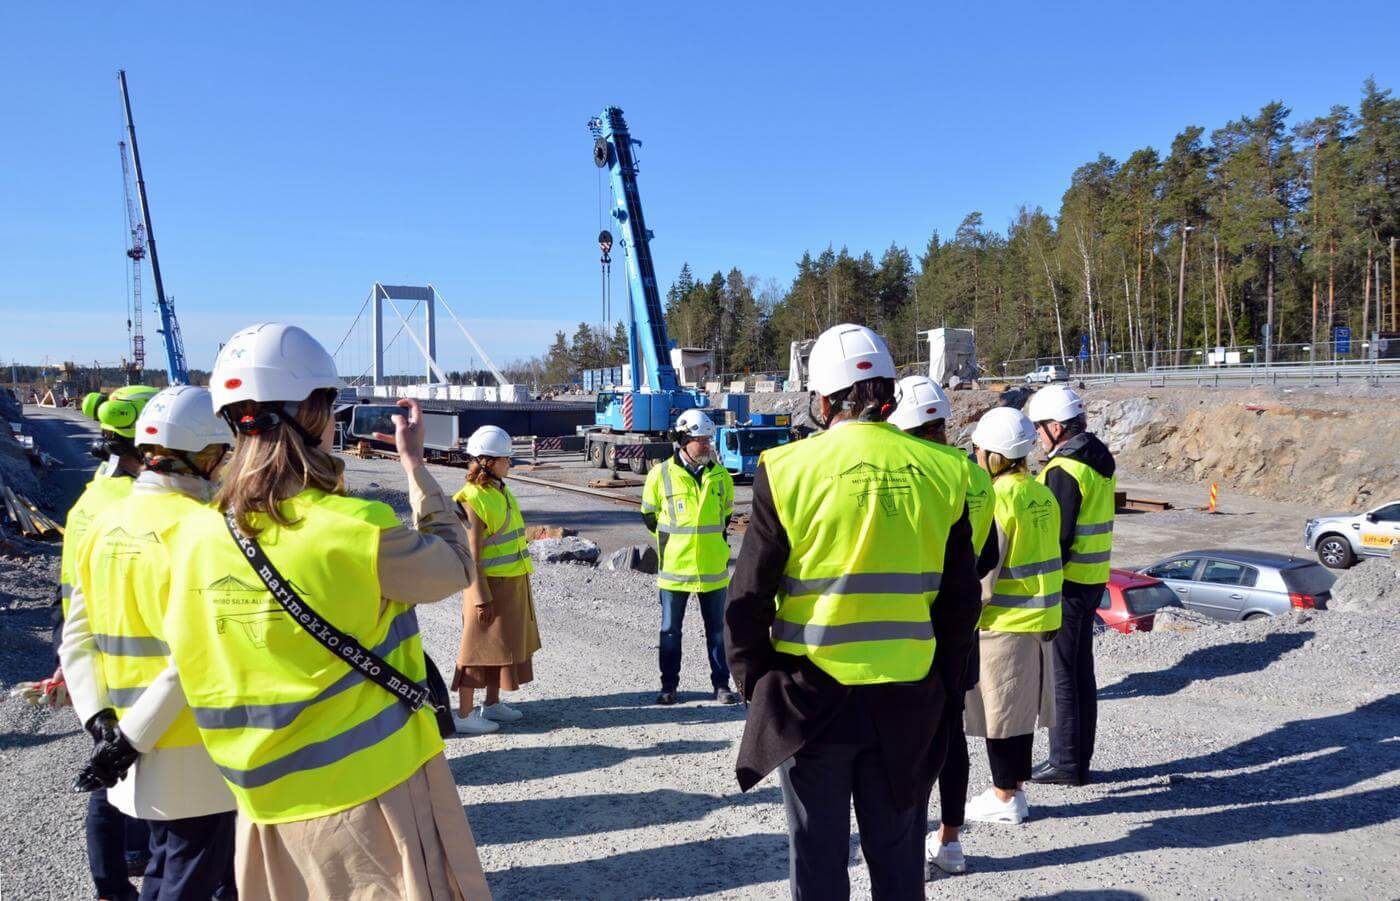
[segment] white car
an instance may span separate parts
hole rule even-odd
[[[1361,556],[1389,556],[1400,543],[1400,501],[1392,501],[1364,513],[1335,515],[1311,519],[1305,524],[1304,547],[1316,552],[1320,561],[1329,568],[1344,569],[1354,565]]]
[[[1039,367],[1025,376],[1026,384],[1049,384],[1055,382],[1068,382],[1070,377],[1068,372],[1063,366],[1049,365]]]

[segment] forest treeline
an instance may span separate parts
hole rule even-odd
[[[1332,326],[1349,325],[1358,337],[1377,330],[1400,330],[1400,306],[1396,298],[1396,239],[1400,237],[1400,100],[1368,79],[1355,110],[1339,104],[1320,117],[1289,124],[1290,110],[1276,101],[1211,131],[1195,125],[1184,128],[1164,151],[1148,146],[1118,160],[1102,154],[1073,171],[1057,212],[1022,206],[1004,231],[988,226],[981,212],[970,212],[950,236],[935,232],[917,254],[894,244],[877,254],[833,247],[801,255],[790,283],[765,282],[736,268],[697,280],[687,263],[665,296],[670,337],[681,345],[714,348],[718,372],[785,370],[789,344],[843,321],[863,322],[884,334],[900,362],[915,360],[917,331],[943,325],[975,328],[981,363],[992,368],[1009,359],[1074,357],[1086,341],[1092,354],[1133,354],[1139,362],[1172,364],[1183,347],[1188,363],[1195,349],[1226,345],[1271,345],[1328,342]],[[571,337],[560,331],[544,356],[512,366],[514,376],[544,384],[569,383],[580,369],[624,363],[627,344],[620,325],[612,329],[582,323]]]

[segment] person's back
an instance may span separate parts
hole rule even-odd
[[[1052,632],[1060,627],[1062,574],[1059,555],[1059,509],[1051,492],[1023,470],[1000,475],[994,483],[995,502],[994,517],[998,532],[1005,537],[1006,549],[997,567],[987,578],[983,614],[978,624],[981,629],[1005,632]]]

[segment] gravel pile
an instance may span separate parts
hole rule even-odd
[[[1354,612],[1360,610],[1400,614],[1400,558],[1392,556],[1388,558],[1374,558],[1364,559],[1343,573],[1333,585],[1329,610]]]

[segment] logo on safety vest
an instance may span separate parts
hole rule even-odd
[[[915,479],[922,475],[918,467],[911,463],[893,470],[881,468],[863,461],[834,477],[854,486],[849,495],[856,497],[858,505],[863,510],[872,497],[879,502],[880,507],[887,516],[897,515],[901,501],[912,493]]]
[[[148,547],[159,543],[154,531],[132,534],[119,525],[106,534],[101,553],[107,558],[115,560],[128,560],[142,554]]]
[[[278,609],[239,614],[233,614],[216,617],[216,627],[219,635],[225,635],[231,625],[236,627],[236,634],[242,634],[254,648],[266,648],[267,624],[287,615],[285,610]]]
[[[1044,525],[1049,519],[1051,515],[1054,502],[1053,500],[1040,501],[1042,502],[1032,501],[1028,504],[1028,513],[1032,520],[1038,525]]]

